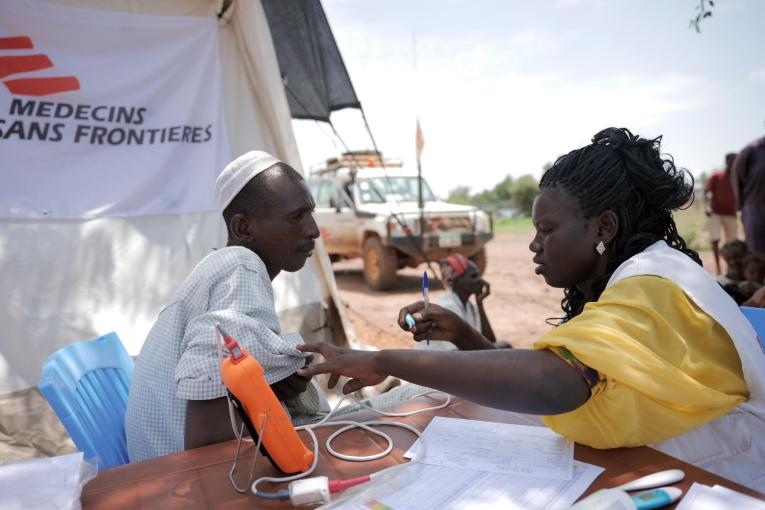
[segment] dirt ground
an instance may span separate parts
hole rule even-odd
[[[528,248],[531,237],[531,230],[507,233],[500,233],[487,245],[488,263],[484,278],[491,284],[491,294],[485,301],[486,311],[497,339],[508,341],[515,347],[527,348],[552,327],[545,323],[546,318],[561,316],[560,303],[563,290],[547,287],[542,277],[534,274],[534,265],[531,260],[532,255]],[[409,303],[421,299],[421,278],[424,265],[417,269],[405,268],[400,271],[398,281],[393,289],[385,292],[374,291],[365,285],[362,273],[362,263],[360,259],[334,263],[336,281],[357,338],[363,343],[380,348],[410,348],[415,346],[409,334],[399,329],[396,323],[399,309]],[[701,252],[705,267],[712,267],[711,252]],[[443,291],[441,287],[431,290],[431,301],[436,300]]]

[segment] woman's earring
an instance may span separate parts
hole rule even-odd
[[[596,245],[596,247],[595,248],[599,255],[603,255],[606,250],[606,248],[602,240]]]

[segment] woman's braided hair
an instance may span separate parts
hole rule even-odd
[[[588,219],[610,209],[618,216],[619,226],[617,234],[612,243],[606,274],[594,281],[592,301],[597,300],[614,270],[626,260],[660,239],[665,240],[669,246],[682,252],[701,265],[701,261],[697,253],[689,248],[678,232],[672,216],[672,211],[690,206],[693,199],[693,176],[684,169],[676,167],[671,156],[660,154],[661,135],[654,139],[642,139],[625,128],[607,128],[596,134],[590,144],[560,157],[550,169],[543,174],[539,185],[540,190],[557,188],[566,192],[577,201],[583,219]],[[576,287],[565,288],[561,306],[564,313],[561,322],[566,322],[580,313],[588,300]]]

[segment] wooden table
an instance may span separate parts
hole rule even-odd
[[[230,441],[123,466],[102,472],[84,487],[81,498],[85,510],[108,509],[155,509],[164,510],[222,508],[229,509],[290,508],[289,502],[267,501],[250,494],[239,494],[229,485],[228,474],[235,454],[236,442]],[[604,467],[604,471],[585,494],[607,487],[612,487],[660,470],[678,468],[685,471],[686,479],[674,485],[686,492],[694,481],[710,485],[720,483],[732,489],[764,499],[763,495],[647,447],[599,450],[576,444],[574,456],[578,460]],[[375,461],[359,463],[342,461],[326,453],[323,442],[336,428],[323,427],[316,430],[320,443],[320,456],[315,475],[324,475],[333,478],[350,478],[371,473],[388,466],[405,462],[403,454],[415,440],[414,435],[398,427],[390,427],[386,431],[394,440],[394,449],[387,457]],[[534,418],[488,408],[454,398],[450,406],[444,409],[402,419],[422,430],[434,416],[441,416],[520,424],[537,424]],[[333,442],[335,450],[358,455],[369,455],[384,447],[384,440],[359,429],[344,434]],[[396,406],[394,411],[402,412],[430,406],[437,398],[420,397]],[[249,471],[254,447],[249,443],[244,445],[238,473],[241,481]],[[257,462],[256,477],[265,475],[280,476],[279,472],[262,456]],[[373,417],[369,411],[361,411],[342,417],[361,421]],[[310,448],[310,440],[305,434],[304,439]],[[265,483],[262,488],[271,490]]]

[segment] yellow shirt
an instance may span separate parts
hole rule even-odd
[[[601,381],[593,387],[588,401],[574,411],[542,418],[545,424],[568,439],[597,448],[608,448],[652,444],[682,434],[725,414],[749,397],[737,351],[725,330],[700,308],[672,281],[656,276],[635,276],[620,281],[608,287],[596,302],[588,303],[581,314],[542,337],[534,345],[535,349],[564,347],[582,363],[598,372]]]

